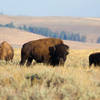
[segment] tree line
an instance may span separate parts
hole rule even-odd
[[[45,36],[50,37],[59,38],[64,40],[68,40],[77,41],[86,42],[86,36],[83,36],[78,33],[68,32],[67,33],[64,31],[58,32],[54,32],[48,28],[42,27],[36,27],[24,25],[22,26],[18,26],[18,27],[13,24],[13,22],[9,23],[4,25],[0,24],[0,27],[16,28],[22,30],[28,31],[29,32],[34,33]]]

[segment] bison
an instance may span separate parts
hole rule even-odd
[[[89,55],[89,65],[90,67],[93,63],[95,67],[96,66],[98,66],[96,65],[100,66],[100,52],[95,52],[97,53],[93,53]]]
[[[61,64],[59,65],[64,65],[65,60],[66,60],[68,54],[69,54],[68,50],[69,52],[69,46],[68,46],[64,44],[57,44],[57,45],[50,47],[49,46],[50,58],[51,56],[50,60],[52,61],[50,61],[53,66],[57,65]]]
[[[61,39],[51,38],[47,38],[43,39],[40,39],[28,42],[23,45],[21,51],[21,58],[20,65],[24,65],[27,59],[27,64],[25,65],[29,66],[32,62],[33,58],[36,62],[40,63],[42,62],[43,63],[47,63],[48,64],[49,63],[50,65],[50,58],[49,47],[51,47],[58,44],[63,44],[63,41]]]
[[[11,62],[14,56],[14,51],[10,44],[5,41],[1,43],[0,46],[0,60],[5,60],[6,62],[11,60]]]

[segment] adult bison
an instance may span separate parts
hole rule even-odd
[[[93,53],[89,55],[89,65],[90,67],[93,63],[95,67],[96,66],[98,66],[96,65],[100,66],[100,52],[95,52],[97,53]]]
[[[51,38],[44,38],[46,39],[41,39],[28,42],[23,45],[21,51],[21,58],[20,65],[24,65],[24,64],[26,61],[27,59],[27,64],[25,65],[29,66],[32,62],[33,58],[36,62],[42,63],[41,62],[49,64],[48,63],[50,64],[50,58],[49,47],[51,47],[58,44],[63,44],[63,41],[61,39]]]
[[[57,65],[61,64],[59,65],[64,65],[64,63],[67,58],[68,53],[69,54],[68,50],[69,52],[69,46],[68,46],[64,44],[57,44],[57,45],[50,47],[49,46],[50,58],[51,56],[50,60],[52,61],[50,61],[53,66]]]
[[[0,60],[4,60],[9,61],[11,60],[12,61],[14,55],[14,51],[10,44],[5,41],[1,43],[0,46]]]

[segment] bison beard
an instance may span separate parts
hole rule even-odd
[[[20,65],[24,65],[27,59],[27,64],[25,65],[29,66],[32,62],[33,58],[36,62],[42,63],[41,62],[45,63],[50,64],[50,60],[49,47],[55,46],[55,45],[59,44],[63,44],[63,41],[61,39],[49,38],[44,38],[46,39],[41,39],[28,42],[23,45],[21,51],[21,58]]]

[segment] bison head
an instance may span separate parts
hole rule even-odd
[[[54,66],[55,65],[59,65],[57,64],[64,65],[65,59],[66,61],[66,56],[69,54],[68,49],[69,51],[69,46],[68,46],[64,44],[58,44],[60,45],[56,45],[52,47],[49,47],[49,52],[51,59],[51,60]]]

